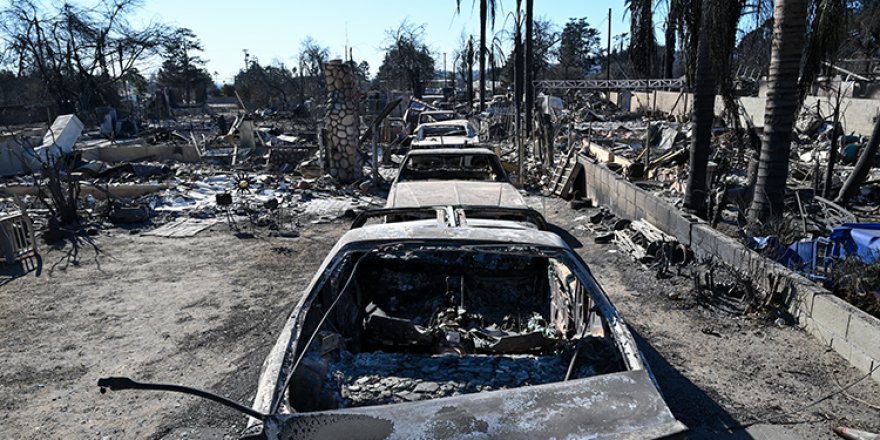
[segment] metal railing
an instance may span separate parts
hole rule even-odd
[[[536,90],[542,90],[561,89],[565,90],[576,89],[601,89],[605,90],[610,89],[637,90],[672,89],[680,90],[685,87],[685,80],[680,78],[678,79],[631,79],[609,80],[546,80],[534,81],[533,84]]]

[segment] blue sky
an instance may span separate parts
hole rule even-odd
[[[215,82],[229,81],[244,64],[243,48],[263,64],[279,61],[293,67],[302,40],[308,35],[330,50],[331,57],[342,57],[346,43],[352,47],[355,61],[365,60],[371,65],[370,74],[376,73],[383,56],[382,46],[386,30],[397,27],[405,19],[412,23],[425,26],[426,43],[435,55],[438,67],[442,68],[443,52],[448,52],[448,66],[451,70],[451,55],[462,32],[478,34],[479,12],[477,7],[472,7],[472,0],[462,0],[461,15],[455,14],[455,0],[346,0],[282,1],[252,0],[244,2],[231,2],[212,0],[145,0],[143,7],[136,14],[133,21],[158,20],[172,25],[191,28],[201,40],[205,49],[202,56],[209,61],[206,67],[211,73],[218,72]],[[604,48],[608,8],[612,8],[612,35],[628,32],[628,22],[623,15],[623,0],[535,0],[535,16],[548,18],[561,26],[571,17],[585,17],[592,26],[601,30]],[[499,0],[504,16],[515,8],[515,0]],[[499,13],[496,30],[506,18]],[[92,1],[80,1],[88,5]]]

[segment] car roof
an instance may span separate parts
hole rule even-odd
[[[427,127],[439,126],[462,125],[470,125],[469,121],[465,119],[452,119],[444,121],[424,123],[420,124],[418,128]]]
[[[349,231],[342,236],[335,247],[333,252],[337,252],[345,246],[374,242],[385,243],[420,241],[436,241],[462,244],[490,242],[509,245],[521,245],[547,247],[568,250],[569,246],[556,234],[549,232],[530,229],[518,229],[475,227],[438,227],[434,225],[427,225],[422,221],[367,225]]]
[[[407,154],[411,156],[422,155],[471,155],[476,154],[495,155],[494,152],[486,148],[476,148],[472,147],[470,148],[445,148],[423,149],[410,150]]]

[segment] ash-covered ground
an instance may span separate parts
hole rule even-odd
[[[282,326],[327,252],[349,226],[344,219],[330,223],[304,224],[298,238],[237,235],[222,222],[191,238],[147,237],[118,228],[103,229],[93,238],[103,253],[97,256],[89,245],[80,248],[76,264],[54,264],[69,258],[71,246],[44,250],[43,274],[0,278],[0,325],[5,337],[0,352],[1,429],[9,438],[236,438],[246,423],[245,417],[226,408],[193,397],[149,391],[100,394],[96,385],[98,377],[127,375],[142,380],[188,384],[249,404],[253,398],[260,368]],[[658,280],[655,270],[643,266],[613,244],[598,244],[579,219],[595,210],[572,211],[564,200],[538,200],[547,218],[576,248],[635,333],[674,415],[694,430],[694,438],[782,438],[833,439],[831,428],[842,424],[875,431],[880,429],[880,411],[870,405],[880,404],[880,386],[869,380],[813,405],[807,406],[862,376],[844,360],[800,329],[763,318],[729,315],[696,300],[691,272],[700,266],[685,267],[677,274]],[[435,381],[414,378],[401,389],[416,394],[455,392],[445,377]],[[373,378],[354,386],[369,388]]]

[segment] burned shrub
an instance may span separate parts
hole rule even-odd
[[[849,257],[838,262],[834,268],[834,281],[830,283],[830,289],[834,294],[873,316],[880,318],[880,260],[869,264],[857,257]]]

